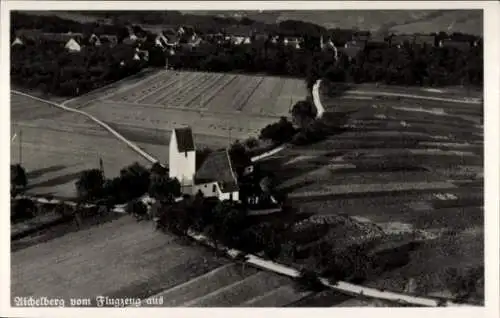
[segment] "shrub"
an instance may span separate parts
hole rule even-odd
[[[249,149],[252,149],[258,146],[259,144],[258,140],[256,138],[250,137],[252,138],[248,138],[245,142],[245,146]]]
[[[284,143],[290,141],[296,133],[296,129],[294,128],[292,123],[288,121],[287,117],[281,117],[279,121],[275,123],[266,126],[261,130],[259,138],[265,140],[270,140],[275,143],[278,144]]]
[[[22,198],[12,202],[11,207],[11,221],[16,222],[23,221],[34,217],[36,213],[36,206],[35,202],[30,199],[26,198]]]
[[[98,169],[89,169],[91,170],[86,170],[81,173],[80,177],[75,184],[78,196],[81,201],[87,201],[99,198],[103,194],[104,184],[104,177],[102,171]]]
[[[142,219],[146,218],[148,214],[148,210],[146,205],[141,201],[140,200],[136,200],[134,201],[130,201],[126,206],[126,212],[132,215],[138,219]]]
[[[313,271],[305,269],[302,269],[300,272],[299,277],[297,277],[297,282],[298,286],[297,287],[301,290],[311,291],[315,292],[319,292],[324,291],[325,287],[321,282],[317,273]]]
[[[173,200],[181,195],[181,186],[179,181],[175,178],[171,179],[166,175],[152,174],[149,187],[148,192],[151,197],[161,201],[175,202]]]
[[[15,164],[10,166],[11,190],[11,196],[15,196],[21,192],[23,192],[27,185],[27,177],[25,169],[19,164]]]
[[[315,119],[317,112],[316,108],[311,101],[304,100],[306,101],[300,101],[295,104],[292,109],[292,117],[294,122],[300,127],[305,127],[311,123]]]

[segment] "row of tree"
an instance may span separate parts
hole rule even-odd
[[[206,44],[197,48],[180,50],[173,56],[168,59],[169,66],[179,69],[186,69],[216,72],[239,72],[289,76],[306,79],[309,85],[319,78],[324,78],[338,82],[353,82],[357,83],[372,82],[382,82],[387,84],[408,85],[438,86],[457,85],[470,85],[481,86],[483,82],[483,50],[481,46],[461,50],[451,47],[435,47],[426,45],[422,46],[407,45],[401,48],[393,47],[369,47],[359,50],[356,56],[348,55],[343,49],[339,49],[336,56],[332,50],[322,51],[315,47],[320,39],[315,39],[308,48],[305,43],[303,49],[297,49],[289,46],[275,45],[265,41],[236,46],[231,45],[221,46]]]
[[[147,40],[140,49],[148,51],[149,59],[132,60],[136,52],[134,46],[122,44],[113,47],[106,45],[101,47],[85,46],[80,53],[69,53],[63,48],[64,44],[52,41],[40,41],[30,45],[13,47],[11,76],[14,84],[34,88],[39,88],[48,93],[59,95],[72,96],[84,93],[137,72],[145,66],[162,67],[169,66],[173,68],[217,72],[237,72],[266,74],[304,78],[310,86],[317,78],[325,78],[337,82],[383,82],[389,84],[435,86],[458,85],[472,85],[481,86],[483,82],[483,46],[473,47],[464,51],[449,47],[418,46],[406,45],[402,48],[383,46],[368,46],[358,52],[356,56],[346,53],[340,48],[336,56],[332,50],[322,51],[319,46],[321,32],[327,31],[316,25],[298,21],[285,21],[279,24],[279,30],[271,34],[287,34],[294,30],[295,34],[303,36],[305,40],[301,49],[272,43],[270,38],[255,39],[251,44],[240,45],[204,43],[197,47],[182,46],[176,49],[173,57],[167,51],[155,46],[154,39],[156,35],[143,29],[139,26],[135,26],[135,32],[146,34]],[[54,26],[67,24],[70,29],[75,27],[76,23],[55,17],[34,17],[15,12],[13,20],[13,29],[39,26],[47,18]],[[355,32],[336,30],[336,42],[340,44],[352,37]],[[128,29],[122,25],[117,27],[113,32],[120,40],[128,36]],[[86,35],[98,30],[101,24],[85,24]]]
[[[122,44],[115,47],[105,46],[98,47],[86,46],[78,53],[69,52],[64,47],[64,43],[52,42],[41,42],[34,45],[13,46],[11,57],[11,83],[18,86],[39,89],[44,93],[61,96],[77,96],[123,78],[137,73],[148,64],[142,59],[134,60],[135,51],[133,47]]]

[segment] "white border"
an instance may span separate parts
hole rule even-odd
[[[7,205],[0,214],[2,229],[0,229],[0,249],[4,255],[0,259],[0,317],[74,317],[89,314],[112,317],[125,316],[135,317],[144,315],[149,316],[165,315],[183,317],[193,317],[215,315],[225,316],[260,317],[268,315],[275,317],[299,317],[306,313],[313,316],[332,315],[337,317],[372,316],[380,314],[381,317],[446,317],[499,317],[499,240],[498,229],[500,224],[498,212],[499,182],[499,121],[499,66],[500,56],[498,36],[500,29],[499,5],[494,1],[427,2],[421,1],[393,1],[378,2],[372,1],[331,2],[323,1],[291,2],[277,1],[228,2],[205,1],[201,2],[157,1],[10,1],[5,0],[1,2],[1,50],[0,61],[1,79],[0,94],[1,98],[0,118],[5,122],[2,126],[2,142],[8,150],[3,152],[1,169],[2,190],[0,194],[2,201]],[[10,156],[10,115],[9,72],[10,68],[9,17],[9,10],[115,10],[119,9],[136,10],[162,10],[166,9],[173,10],[311,10],[326,9],[330,10],[407,9],[484,9],[485,81],[485,212],[485,257],[486,306],[482,308],[423,308],[419,309],[395,308],[373,308],[291,309],[161,309],[144,308],[110,309],[78,309],[66,308],[58,309],[32,308],[28,309],[10,308],[10,263],[10,244],[8,208],[9,197],[8,164]]]

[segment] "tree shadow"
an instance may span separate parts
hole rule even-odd
[[[397,246],[379,250],[378,250],[370,254],[374,265],[373,268],[373,275],[378,275],[384,272],[391,271],[404,266],[410,262],[411,258],[410,253],[416,250],[424,244],[424,242],[418,241],[411,241]]]
[[[81,172],[77,172],[69,174],[68,174],[50,179],[42,182],[37,183],[30,185],[26,188],[26,190],[30,190],[39,187],[51,187],[67,183],[74,180],[76,181],[81,174]]]
[[[35,179],[47,173],[55,172],[64,169],[68,167],[64,165],[54,165],[48,167],[35,170],[28,172],[27,173],[27,178],[30,179]]]

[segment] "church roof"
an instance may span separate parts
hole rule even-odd
[[[193,135],[191,128],[187,127],[183,128],[178,128],[174,129],[174,131],[177,143],[178,150],[179,152],[183,152],[194,151],[195,147]]]
[[[204,161],[196,173],[195,177],[196,183],[218,182],[222,192],[225,193],[238,191],[238,184],[232,168],[231,160],[227,149],[222,151],[216,151],[211,153]]]

